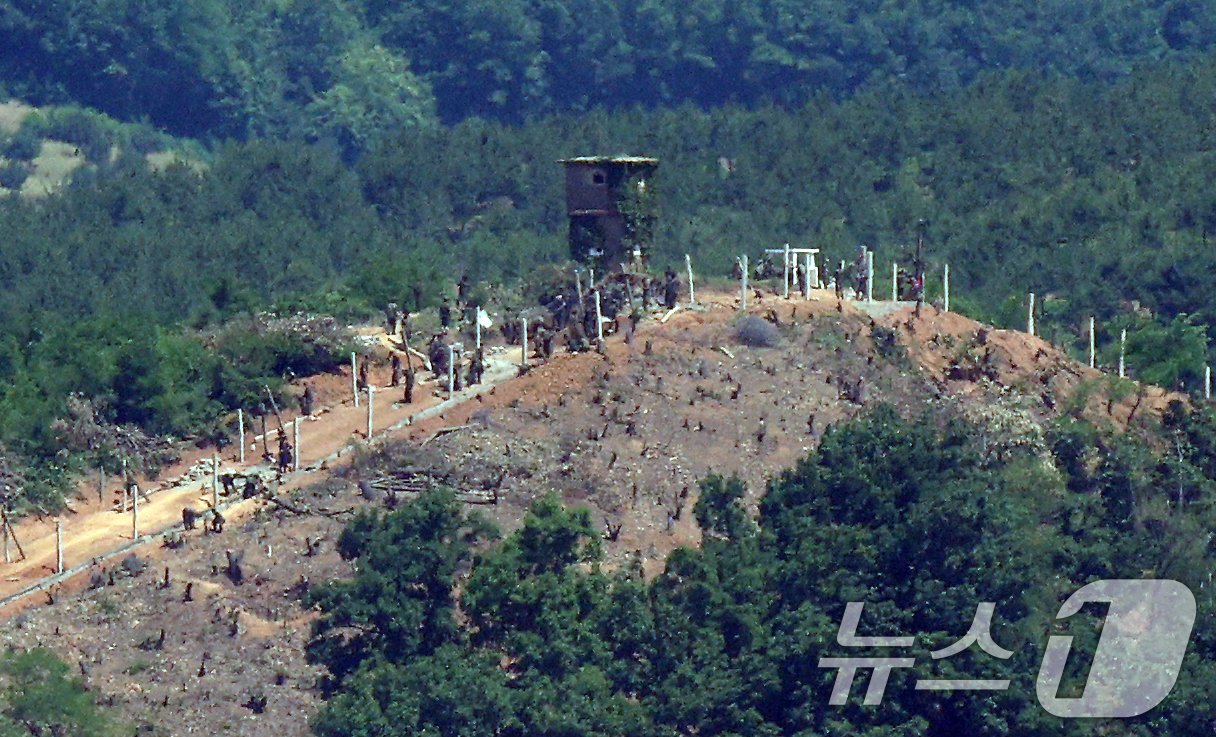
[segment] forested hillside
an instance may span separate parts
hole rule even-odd
[[[323,737],[396,735],[631,735],[635,737],[846,734],[867,737],[982,735],[994,737],[1208,735],[1216,660],[1207,573],[1213,564],[1211,546],[1211,413],[1170,412],[1164,423],[1171,450],[1163,455],[1129,437],[1112,437],[1071,419],[1056,424],[1032,441],[996,454],[979,439],[986,433],[941,411],[910,419],[882,406],[827,433],[818,449],[770,483],[755,519],[745,509],[743,483],[715,476],[704,481],[694,514],[705,535],[701,548],[677,550],[652,582],[628,567],[604,567],[600,539],[589,515],[546,497],[500,546],[478,545],[488,537],[485,523],[466,515],[449,491],[437,491],[390,515],[361,514],[342,535],[338,551],[358,564],[352,580],[317,586],[308,601],[321,609],[309,655],[329,670],[332,695],[313,724]],[[1048,635],[1073,635],[1073,653],[1093,653],[1104,614],[1054,621],[1061,601],[1087,581],[1121,577],[1178,579],[1194,590],[1200,615],[1177,688],[1167,703],[1134,720],[1056,719],[1035,704],[1035,678]],[[871,676],[863,670],[845,707],[827,705],[836,671],[819,665],[824,657],[917,657],[915,667],[893,669],[881,706],[860,705]],[[845,602],[864,601],[864,633],[916,636],[911,648],[849,649],[836,644]],[[1012,653],[1006,661],[972,648],[937,661],[928,652],[958,642],[972,624],[978,602],[993,602],[992,640]],[[1010,679],[1008,691],[914,691],[917,678]],[[1070,662],[1066,691],[1077,694],[1088,673]]]
[[[771,0],[715,0],[690,4],[672,0],[424,0],[406,3],[365,0],[140,1],[8,0],[0,4],[0,91],[39,104],[73,101],[127,120],[147,120],[176,134],[204,138],[260,136],[326,138],[354,151],[397,129],[480,116],[517,121],[555,112],[688,103],[703,107],[773,103],[796,107],[820,94],[840,98],[871,83],[898,80],[918,91],[957,90],[988,70],[1021,69],[1108,80],[1124,76],[1138,64],[1201,53],[1216,40],[1216,17],[1211,0],[1107,0],[1090,3],[1035,0],[915,3]]]

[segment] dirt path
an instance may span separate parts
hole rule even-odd
[[[132,513],[119,511],[113,502],[113,484],[99,500],[95,487],[71,503],[67,512],[58,519],[62,526],[63,568],[69,578],[78,567],[128,549],[134,541]],[[462,404],[516,376],[520,348],[490,354],[484,384],[463,391],[449,401],[432,380],[418,383],[413,404],[400,404],[401,390],[389,386],[387,370],[372,371],[371,382],[376,391],[373,416],[376,438],[451,406]],[[367,438],[367,397],[356,408],[351,398],[323,408],[312,416],[300,418],[300,472],[285,477],[284,489],[304,483],[328,467],[327,463],[359,446]],[[139,504],[140,539],[149,542],[166,531],[180,527],[183,508],[205,510],[212,497],[211,473],[198,474],[198,464],[210,458],[210,451],[193,451],[163,474],[174,480],[195,470],[195,479],[155,491],[155,484],[140,483],[150,496]],[[3,565],[0,583],[0,604],[37,590],[57,573],[57,553],[55,518],[23,520],[15,524],[15,537],[25,555],[22,559],[15,544],[10,550],[13,562]],[[237,450],[232,448],[220,460],[220,473],[268,470],[261,460],[263,449],[260,435],[249,429],[251,446],[246,453],[246,464],[239,464]],[[258,500],[220,502],[228,518],[256,505]],[[269,430],[271,448],[277,448],[277,421]],[[295,414],[285,413],[284,418],[289,439]],[[349,387],[349,371],[344,380]]]

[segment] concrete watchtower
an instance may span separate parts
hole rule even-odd
[[[628,156],[582,157],[561,160],[566,172],[566,192],[571,255],[576,260],[596,263],[604,269],[620,268],[620,264],[645,259],[652,244],[657,215],[657,202],[651,181],[659,163],[655,158]]]

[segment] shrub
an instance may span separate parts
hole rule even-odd
[[[746,316],[737,325],[735,333],[738,342],[751,347],[774,347],[780,344],[781,336],[778,330],[772,323],[755,316]]]
[[[12,161],[0,166],[0,186],[12,190],[16,190],[20,188],[28,176],[29,172],[28,166],[23,162]]]
[[[29,123],[35,116],[31,116],[22,127],[12,138],[4,149],[4,157],[16,161],[30,161],[37,157],[41,150],[43,137],[37,125]]]

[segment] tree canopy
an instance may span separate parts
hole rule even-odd
[[[1213,493],[1212,412],[1187,412],[1178,406],[1162,430],[1179,452],[1160,454],[1129,436],[1107,436],[1071,419],[1051,427],[1045,439],[995,459],[978,451],[975,430],[947,411],[907,420],[885,406],[828,432],[818,450],[772,480],[755,519],[744,508],[738,479],[706,478],[695,514],[708,531],[701,550],[676,550],[657,579],[646,581],[628,567],[605,569],[586,512],[565,509],[552,497],[539,501],[520,529],[498,546],[469,548],[469,538],[455,534],[464,513],[448,492],[432,492],[402,511],[356,521],[346,535],[376,546],[342,549],[360,562],[354,583],[328,586],[319,597],[321,637],[344,611],[363,610],[362,621],[408,625],[410,645],[375,639],[370,652],[315,651],[316,660],[343,679],[313,724],[319,735],[742,735],[1097,735],[1116,727],[1123,735],[1204,734],[1213,716],[1210,697],[1216,665],[1207,571],[1213,563],[1209,539]],[[1114,723],[1051,718],[1035,701],[1035,677],[1060,601],[1091,580],[1119,578],[1173,578],[1187,584],[1199,600],[1199,620],[1175,695],[1145,716]],[[820,656],[859,655],[835,643],[845,604],[862,601],[865,635],[914,635],[918,670],[893,671],[882,707],[861,707],[859,693],[843,708],[827,704],[835,672],[818,667]],[[982,601],[994,603],[993,640],[1014,654],[1004,661],[973,649],[938,662],[927,656],[966,635]],[[930,694],[913,691],[914,677],[1011,679],[1009,691]],[[1100,619],[1086,615],[1068,625],[1078,652],[1093,654]],[[386,596],[364,581],[390,581],[407,596]],[[397,612],[401,608],[436,614],[442,627]],[[449,561],[472,556],[472,572],[459,576]],[[1084,682],[1085,670],[1072,670],[1069,689]],[[442,524],[417,524],[438,514]]]

